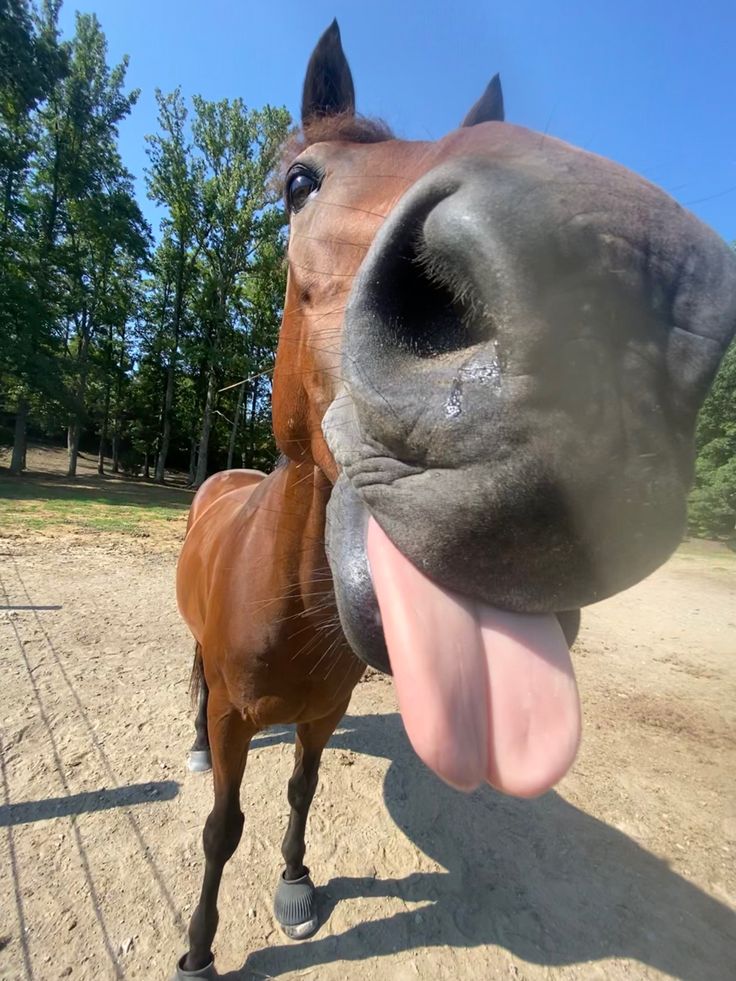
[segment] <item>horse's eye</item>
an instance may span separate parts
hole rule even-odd
[[[310,194],[316,190],[319,186],[319,180],[313,175],[304,171],[298,171],[286,178],[285,197],[287,209],[290,213],[296,213],[304,206]]]

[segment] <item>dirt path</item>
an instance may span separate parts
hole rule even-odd
[[[601,979],[677,977],[694,981],[724,981],[733,976],[736,953],[736,793],[736,557],[724,550],[691,544],[645,584],[589,612],[575,656],[585,715],[584,743],[578,762],[558,790],[532,803],[503,799],[487,788],[467,798],[444,787],[414,757],[401,727],[390,682],[377,676],[359,685],[349,714],[327,752],[310,823],[308,861],[321,888],[324,924],[313,940],[294,945],[276,931],[270,909],[286,815],[285,788],[291,765],[292,733],[270,732],[260,737],[249,759],[244,798],[246,825],[241,846],[225,874],[216,947],[219,969],[228,979],[297,978],[320,979]],[[176,614],[173,593],[174,553],[145,541],[85,543],[18,539],[0,541],[0,657],[2,768],[0,819],[0,978],[165,979],[184,948],[183,931],[199,887],[201,828],[210,804],[210,777],[189,776],[182,765],[193,734],[185,692],[192,645]]]

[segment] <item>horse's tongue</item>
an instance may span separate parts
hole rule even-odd
[[[449,592],[425,577],[391,542],[373,518],[369,519],[367,538],[368,556],[403,720],[416,753],[448,784],[469,791],[485,780],[503,792],[528,797],[544,792],[564,775],[574,760],[580,738],[580,712],[576,685],[567,645],[555,616],[511,614]]]

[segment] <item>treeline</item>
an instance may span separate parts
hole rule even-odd
[[[695,534],[707,537],[725,537],[736,545],[736,341],[727,352],[709,395],[700,411],[696,436],[697,452],[695,486],[690,496],[688,515],[690,528]]]
[[[133,111],[139,92],[126,89],[127,60],[109,67],[106,40],[95,15],[77,15],[74,38],[62,40],[57,23],[62,0],[0,0],[0,442],[12,443],[11,472],[23,471],[28,435],[57,439],[66,433],[69,476],[75,475],[80,448],[97,452],[99,472],[111,456],[113,472],[126,469],[163,481],[166,467],[188,468],[192,484],[201,484],[209,470],[231,465],[268,466],[275,454],[270,431],[270,375],[284,291],[285,219],[276,178],[280,149],[292,123],[285,108],[248,109],[240,99],[211,102],[195,96],[189,109],[181,92],[158,94],[158,131],[147,139],[146,190],[163,215],[156,240],[142,214],[118,148],[118,125]],[[219,393],[220,389],[246,377],[250,381]]]

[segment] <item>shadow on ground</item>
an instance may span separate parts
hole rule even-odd
[[[179,784],[171,780],[135,784],[38,800],[4,804],[0,806],[0,827],[4,827],[81,814],[140,804],[167,801],[176,797],[179,791]]]
[[[337,904],[350,898],[392,896],[424,904],[420,911],[405,911],[387,918],[357,923],[341,935],[319,937],[300,944],[286,942],[251,953],[242,969],[222,976],[230,981],[279,976],[342,960],[355,961],[417,948],[447,945],[457,948],[495,945],[528,962],[552,966],[582,964],[615,957],[632,959],[687,981],[723,981],[732,968],[736,939],[736,915],[675,872],[626,835],[573,807],[554,791],[533,802],[505,798],[486,787],[466,797],[445,786],[410,753],[398,714],[360,717],[346,717],[330,746],[392,759],[383,788],[384,802],[398,829],[447,871],[415,874],[400,880],[337,877],[320,890],[322,923],[326,921]],[[269,733],[254,742],[254,748],[293,738],[289,734]]]

